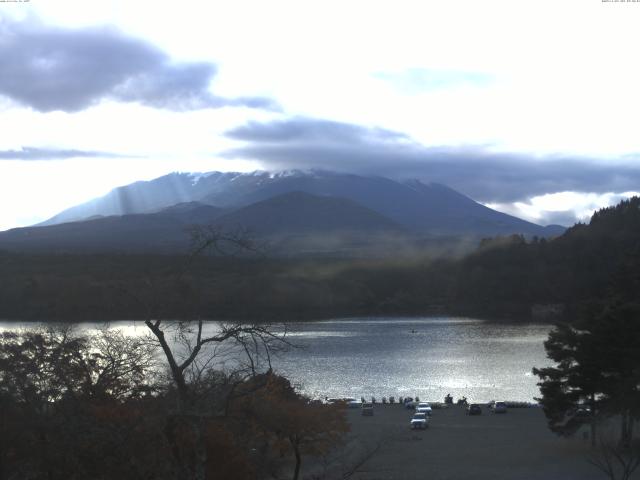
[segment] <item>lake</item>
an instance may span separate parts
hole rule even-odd
[[[358,398],[375,396],[378,401],[384,396],[418,396],[424,400],[441,401],[448,392],[456,398],[465,395],[470,401],[485,402],[493,399],[500,400],[533,401],[539,394],[536,377],[531,374],[531,368],[551,365],[545,354],[543,344],[551,327],[545,324],[510,325],[492,323],[466,318],[439,317],[435,318],[353,318],[288,324],[289,339],[299,347],[273,358],[273,370],[286,376],[304,393],[316,398],[348,396]],[[145,334],[146,328],[142,322],[113,322],[111,326],[125,329],[133,334]],[[0,330],[25,324],[0,322]],[[92,328],[92,324],[81,324],[85,328]]]

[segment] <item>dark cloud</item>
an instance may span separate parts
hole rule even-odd
[[[391,131],[377,128],[369,129],[356,125],[303,117],[298,117],[293,119],[267,123],[251,122],[227,132],[227,136],[234,139],[255,142],[276,144],[302,144],[317,143],[325,145],[330,144],[366,144],[391,141],[410,141],[406,135]]]
[[[446,184],[481,202],[509,202],[525,200],[533,196],[563,191],[594,192],[600,193],[634,191],[640,184],[640,167],[628,161],[615,163],[579,157],[552,156],[541,158],[521,154],[493,153],[482,147],[426,147],[413,141],[403,134],[379,129],[371,129],[351,124],[307,118],[295,118],[267,123],[253,122],[227,132],[229,138],[246,141],[246,145],[225,152],[226,156],[232,158],[251,158],[262,162],[266,169],[313,168],[371,174],[400,178],[413,178]]]
[[[24,160],[28,161],[47,160],[58,160],[83,157],[118,158],[123,155],[107,152],[91,151],[86,151],[71,149],[45,149],[30,147],[23,147],[18,150],[0,150],[0,160]]]
[[[222,98],[209,93],[208,87],[217,69],[212,63],[175,63],[164,52],[141,40],[127,36],[112,28],[90,28],[71,30],[49,27],[36,23],[0,23],[0,94],[42,112],[58,110],[70,112],[79,111],[107,98],[174,110],[182,110],[230,106],[275,109],[274,102],[264,98]]]

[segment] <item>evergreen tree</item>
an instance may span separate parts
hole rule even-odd
[[[591,419],[591,441],[595,446],[596,436],[596,415],[603,392],[604,381],[600,368],[597,347],[590,332],[577,329],[568,325],[560,324],[549,334],[549,338],[544,344],[548,357],[557,363],[557,367],[534,368],[533,373],[540,377],[541,402],[551,430],[562,435],[572,435],[582,425],[584,418],[576,414],[579,406],[584,404],[588,405]]]
[[[599,362],[604,380],[603,396],[602,400],[603,408],[607,413],[619,415],[621,420],[621,445],[630,447],[633,435],[633,426],[636,420],[640,418],[640,303],[624,303],[608,307],[595,322],[592,331],[600,346]]]
[[[628,303],[610,305],[598,314],[593,314],[579,327],[559,324],[550,334],[545,346],[548,357],[556,362],[557,366],[532,370],[540,377],[541,402],[551,430],[559,434],[572,435],[585,420],[574,413],[580,404],[587,404],[590,409],[592,446],[596,441],[596,426],[599,419],[613,415],[619,415],[621,419],[621,444],[630,445],[633,435],[633,424],[640,416],[640,322],[640,304]]]

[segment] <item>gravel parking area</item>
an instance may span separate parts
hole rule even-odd
[[[463,407],[456,406],[434,410],[427,430],[410,430],[409,423],[413,411],[397,405],[376,405],[374,416],[362,416],[359,409],[350,409],[347,414],[352,427],[350,446],[359,444],[361,459],[367,459],[350,478],[361,480],[397,479],[402,480],[422,479],[439,480],[519,480],[583,480],[607,478],[587,461],[590,450],[589,442],[580,433],[571,439],[559,438],[548,430],[543,412],[538,408],[509,409],[506,414],[495,414],[485,408],[480,416],[467,416]]]

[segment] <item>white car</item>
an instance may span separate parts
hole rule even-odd
[[[361,402],[352,397],[346,397],[342,398],[328,398],[325,402],[332,405],[339,404],[345,405],[349,408],[360,408],[362,404]]]
[[[415,409],[416,413],[424,413],[428,416],[431,416],[432,412],[432,409],[428,402],[421,402],[416,405]]]
[[[426,413],[415,413],[412,418],[410,422],[411,429],[424,429],[428,428],[429,418]]]

